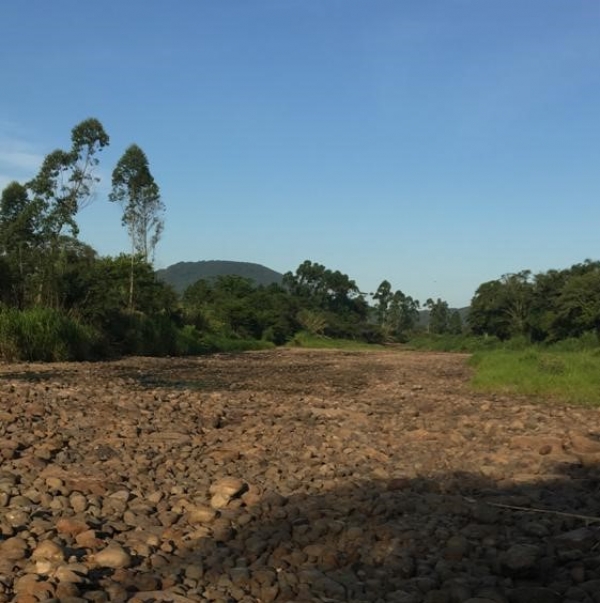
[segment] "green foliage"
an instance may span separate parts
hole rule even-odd
[[[517,274],[504,275],[501,279],[482,284],[478,289],[472,301],[469,321],[472,331],[476,334],[489,334],[494,335],[504,340],[516,335],[527,335],[530,330],[528,319],[534,297],[534,290],[530,271],[523,271]]]
[[[382,334],[382,338],[391,341],[406,341],[408,333],[414,328],[418,321],[419,317],[419,302],[411,297],[406,295],[401,291],[392,292],[391,284],[385,279],[379,286],[376,292],[373,296],[377,303],[375,310],[376,319]]]
[[[216,334],[204,334],[200,340],[205,353],[215,353],[219,352],[224,353],[241,352],[255,350],[266,350],[275,348],[274,343],[264,340],[248,339],[234,338]]]
[[[419,334],[411,337],[407,345],[410,349],[445,352],[452,352],[471,353],[484,350],[496,349],[504,345],[497,337],[483,336],[455,335],[456,334],[445,333],[447,334]]]
[[[354,281],[339,271],[333,271],[320,264],[306,260],[297,269],[295,273],[288,272],[283,277],[283,285],[293,298],[297,299],[299,304],[302,309],[321,312],[326,318],[325,334],[332,337],[343,337],[354,338],[358,336],[361,329],[366,323],[369,311],[369,307]]]
[[[96,359],[102,352],[102,337],[96,330],[55,310],[47,308],[34,308],[22,311],[11,308],[1,308],[0,313],[0,355],[4,360],[17,361],[59,361]]]
[[[312,335],[322,336],[327,326],[327,317],[324,312],[317,310],[312,310],[304,308],[298,313],[297,317],[298,321],[304,330]]]
[[[426,306],[429,311],[429,325],[428,329],[431,334],[444,334],[450,332],[450,310],[447,302],[440,299],[434,300],[430,298],[426,301]]]
[[[471,384],[478,390],[490,392],[500,392],[513,395],[523,395],[546,401],[558,401],[593,406],[600,405],[600,349],[569,352],[551,348],[545,349],[531,346],[522,351],[500,350],[475,354],[470,361],[475,371]]]
[[[130,311],[140,308],[135,304],[136,272],[136,264],[140,259],[143,263],[148,263],[162,234],[164,226],[164,205],[161,200],[159,188],[151,174],[147,157],[139,146],[132,144],[127,149],[117,164],[112,174],[112,189],[109,197],[110,201],[119,203],[123,210],[122,224],[127,228],[131,243],[128,304]]]
[[[554,342],[569,338],[576,338],[589,331],[595,331],[600,339],[600,263],[588,260],[564,270],[553,270],[533,276],[528,270],[482,284],[478,289],[472,301],[469,322],[472,332],[476,334],[491,334],[505,340],[519,336],[526,337],[533,342]]]
[[[448,323],[448,333],[455,335],[459,335],[463,333],[463,324],[461,316],[459,310],[455,310],[451,312],[450,317]]]
[[[150,258],[161,236],[164,225],[164,220],[163,216],[165,208],[160,196],[159,188],[151,173],[146,155],[138,145],[132,144],[126,150],[112,173],[112,189],[109,197],[110,201],[119,203],[123,209],[122,223],[127,228],[132,246],[132,254],[141,256],[146,263]]]
[[[33,200],[41,215],[40,222],[45,240],[51,242],[60,235],[65,227],[69,228],[73,235],[77,237],[78,231],[75,216],[80,209],[90,202],[98,178],[94,176],[94,170],[98,164],[97,153],[109,144],[109,138],[100,122],[94,118],[90,118],[73,127],[71,134],[71,149],[67,151],[59,149],[47,155],[36,177],[28,183],[27,187],[31,192]]]
[[[212,333],[219,333],[227,337],[246,339],[261,339],[278,344],[284,343],[299,327],[296,319],[297,303],[283,288],[277,285],[266,287],[254,285],[252,281],[236,276],[222,276],[211,282],[202,280],[187,288],[182,298],[185,320],[201,331]]]
[[[292,340],[287,344],[291,347],[296,347],[320,349],[333,349],[354,350],[358,351],[363,350],[383,349],[383,346],[376,344],[372,344],[361,341],[327,337],[317,335],[304,331],[300,331],[293,336]]]

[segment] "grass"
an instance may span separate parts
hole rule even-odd
[[[470,360],[476,371],[472,381],[473,387],[480,391],[524,395],[539,399],[564,402],[588,406],[600,406],[600,348],[574,351],[531,346],[527,349],[517,351],[504,349],[475,353]]]
[[[384,346],[376,344],[371,344],[359,341],[333,338],[311,334],[303,331],[296,334],[293,338],[287,345],[287,347],[298,347],[316,349],[332,349],[358,351],[365,350],[384,349]]]
[[[95,357],[100,343],[100,336],[94,329],[68,316],[54,310],[45,308],[34,308],[23,311],[7,308],[0,308],[0,359],[11,361],[21,360],[28,361],[49,361],[82,360]]]
[[[424,334],[412,336],[406,345],[408,349],[430,351],[471,353],[486,350],[495,349],[502,346],[502,343],[495,337],[472,336],[443,334],[444,335]]]

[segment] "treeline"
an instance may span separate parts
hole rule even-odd
[[[370,306],[354,281],[344,274],[308,260],[284,276],[282,285],[260,286],[240,277],[228,277],[194,283],[180,296],[156,277],[151,261],[163,230],[165,207],[144,151],[134,143],[127,148],[113,170],[108,200],[122,207],[122,225],[127,229],[131,250],[116,257],[99,257],[94,249],[78,239],[77,215],[93,198],[98,179],[95,173],[101,151],[109,145],[109,137],[99,120],[91,117],[72,128],[70,149],[58,149],[46,156],[36,176],[26,183],[12,182],[2,191],[0,204],[0,356],[6,359],[39,360],[91,359],[130,354],[162,355],[199,353],[205,351],[279,345],[288,342],[302,331],[316,335],[377,342],[404,337],[417,324],[419,303],[384,283],[376,295],[376,307]]]
[[[592,334],[596,342],[600,336],[600,262],[587,260],[566,269],[552,270],[534,275],[528,270],[506,275],[498,279],[481,284],[472,299],[469,317],[470,330],[475,334],[494,336],[503,341],[518,337],[523,338],[533,343],[553,343]]]
[[[78,239],[77,215],[94,197],[98,156],[110,141],[100,121],[90,118],[72,128],[70,149],[53,151],[44,160],[37,175],[27,183],[11,182],[2,192],[0,203],[0,357],[5,359],[38,360],[96,359],[122,355],[178,355],[279,345],[300,340],[304,334],[377,343],[415,341],[415,336],[470,336],[503,341],[517,337],[533,342],[554,342],[591,333],[600,336],[600,263],[588,261],[565,270],[552,270],[535,276],[525,271],[482,284],[474,295],[467,325],[442,299],[428,299],[422,304],[384,280],[374,293],[363,293],[349,276],[308,260],[284,276],[281,285],[262,286],[242,277],[228,276],[192,284],[181,296],[157,278],[151,263],[163,230],[165,207],[145,154],[136,144],[129,145],[113,170],[109,201],[119,204],[130,242],[130,251],[115,257],[99,257],[94,249]]]

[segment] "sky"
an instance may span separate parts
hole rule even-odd
[[[108,0],[101,2],[23,0],[3,3],[0,25],[0,189],[12,180],[25,181],[34,176],[47,152],[70,146],[70,129],[89,116],[100,120],[110,137],[110,146],[101,153],[95,202],[77,214],[81,238],[105,256],[130,250],[119,207],[108,202],[112,169],[132,142],[144,149],[166,207],[164,234],[156,249],[156,268],[182,261],[229,260],[256,262],[281,272],[293,271],[306,259],[350,275],[364,292],[373,292],[385,278],[397,289],[422,301],[440,297],[454,307],[467,306],[479,284],[524,269],[540,272],[600,257],[600,0],[175,0]]]

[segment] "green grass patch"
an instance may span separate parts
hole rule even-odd
[[[476,370],[472,380],[473,387],[480,391],[524,395],[536,398],[592,406],[600,406],[600,348],[578,351],[563,351],[559,349],[531,347],[518,351],[504,349],[475,353],[469,361]]]
[[[406,346],[409,349],[425,351],[456,352],[469,353],[500,348],[504,345],[500,340],[495,337],[456,335],[442,334],[444,335],[426,334],[424,333],[411,337]]]
[[[330,349],[358,351],[365,350],[384,349],[384,346],[377,344],[372,344],[360,341],[334,338],[312,334],[303,331],[296,334],[287,345],[289,347],[298,347],[316,349]]]
[[[201,337],[200,342],[204,349],[205,353],[222,352],[239,352],[257,350],[263,350],[272,349],[276,347],[272,342],[263,340],[235,338],[212,334],[206,334]]]

